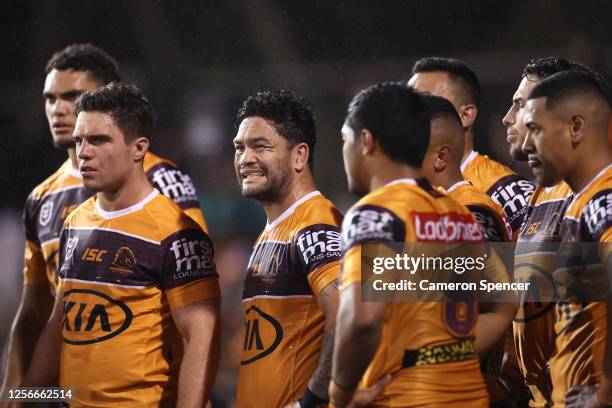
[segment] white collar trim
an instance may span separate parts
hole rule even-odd
[[[383,187],[386,187],[397,184],[407,184],[416,185],[416,180],[413,178],[403,178],[401,179],[397,179],[390,182],[384,185]]]
[[[105,219],[111,219],[115,218],[135,212],[141,210],[146,205],[154,199],[159,193],[157,189],[154,189],[149,195],[139,202],[129,207],[120,210],[112,211],[106,211],[101,208],[97,199],[96,202],[96,209],[101,216]]]
[[[320,191],[313,191],[304,196],[295,202],[286,210],[279,216],[273,221],[266,224],[265,231],[269,231],[276,226],[281,222],[292,214],[298,206],[316,196],[321,195]]]
[[[70,159],[67,161],[66,172],[66,173],[76,178],[81,179],[82,179],[82,176],[78,168],[74,168]]]
[[[462,180],[449,187],[449,188],[445,191],[450,192],[454,190],[460,186],[463,185],[467,185],[471,184],[467,181],[466,180]]]
[[[478,153],[474,150],[472,150],[461,165],[460,168],[461,172],[464,173],[467,167],[474,159]]]
[[[579,196],[583,194],[586,190],[588,190],[591,185],[601,176],[609,169],[612,167],[612,164],[609,164],[594,176],[591,180],[581,191],[577,193],[574,199],[574,201],[578,199]]]

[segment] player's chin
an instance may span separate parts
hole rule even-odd
[[[102,191],[104,190],[104,186],[92,177],[83,177],[82,182],[84,188],[89,191],[96,192]]]
[[[56,149],[66,150],[71,148],[75,148],[75,144],[71,134],[70,136],[63,135],[59,135],[53,134],[53,144]]]
[[[244,197],[257,199],[267,194],[268,189],[266,185],[255,185],[251,183],[244,183],[244,181],[241,185],[241,192]]]
[[[523,152],[520,147],[521,146],[511,145],[509,149],[509,153],[512,159],[519,162],[527,162],[528,160],[528,155]]]

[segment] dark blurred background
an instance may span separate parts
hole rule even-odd
[[[523,66],[532,58],[555,55],[575,59],[605,73],[612,73],[611,1],[424,1],[282,1],[278,0],[192,1],[1,1],[0,38],[4,57],[0,69],[0,260],[0,346],[4,343],[17,306],[21,282],[23,236],[20,215],[25,198],[32,188],[52,173],[66,159],[65,152],[54,150],[43,110],[44,65],[53,52],[75,42],[93,42],[118,59],[124,80],[141,86],[154,105],[159,116],[152,151],[174,161],[191,175],[199,189],[200,199],[217,251],[217,263],[224,291],[224,356],[216,387],[217,406],[231,406],[240,348],[242,324],[240,298],[243,276],[251,245],[266,221],[257,203],[242,198],[237,188],[232,163],[235,113],[243,99],[259,89],[284,88],[292,90],[312,101],[317,121],[318,139],[315,158],[315,173],[321,191],[345,211],[355,198],[346,192],[339,133],[348,101],[359,89],[382,80],[408,79],[412,65],[420,57],[429,55],[452,56],[466,61],[478,74],[484,90],[476,130],[476,147],[530,177],[525,167],[516,167],[508,158],[502,117],[509,106]]]

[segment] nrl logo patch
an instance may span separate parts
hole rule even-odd
[[[75,237],[67,239],[66,243],[66,247],[65,260],[70,260],[72,257],[77,245],[79,239],[78,237]]]
[[[52,217],[53,209],[54,205],[53,201],[47,201],[42,205],[39,217],[39,222],[41,226],[46,226],[50,221]]]

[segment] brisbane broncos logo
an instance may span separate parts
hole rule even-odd
[[[117,273],[133,273],[136,262],[135,256],[131,249],[124,246],[120,247],[116,254],[110,267],[110,271]]]

